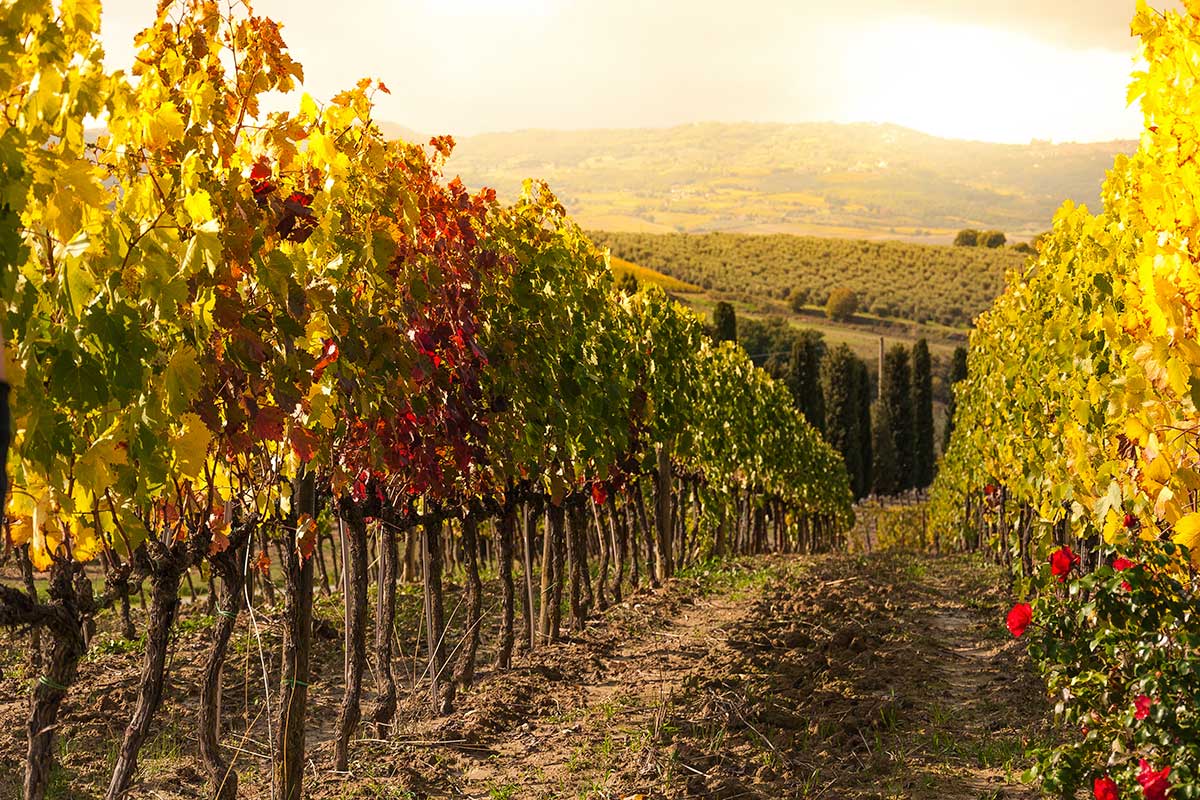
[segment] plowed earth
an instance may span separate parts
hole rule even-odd
[[[452,716],[431,715],[414,638],[401,636],[398,674],[406,695],[396,728],[383,734],[364,729],[353,747],[349,774],[334,774],[329,767],[341,682],[340,604],[329,598],[318,606],[309,725],[308,794],[314,798],[687,798],[1033,798],[1037,792],[1018,783],[1026,746],[1049,738],[1049,709],[1021,645],[1003,629],[1005,602],[999,575],[972,558],[884,554],[871,556],[763,557],[690,573],[655,592],[638,592],[559,644],[522,655],[507,673],[484,668]],[[103,632],[63,710],[53,796],[83,800],[100,797],[137,687],[140,652]],[[165,696],[132,798],[207,798],[194,732],[197,681],[211,622],[198,602],[184,612]],[[276,619],[259,611],[252,623],[243,615],[225,676],[225,746],[235,748],[244,798],[270,798],[267,719],[262,689],[264,668],[276,686]],[[19,797],[28,681],[26,637],[0,633],[0,798]],[[416,592],[403,593],[397,629],[416,630]]]

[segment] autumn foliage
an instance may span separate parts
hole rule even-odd
[[[1093,212],[1066,202],[1029,268],[1009,274],[1007,290],[978,321],[968,357],[968,377],[956,386],[954,436],[941,464],[931,501],[935,526],[1013,569],[1018,595],[1029,600],[1037,625],[1027,637],[1031,654],[1044,674],[1060,720],[1082,735],[1039,751],[1033,773],[1046,791],[1067,796],[1091,786],[1095,797],[1193,797],[1200,793],[1200,726],[1194,673],[1200,661],[1200,645],[1190,623],[1200,611],[1200,506],[1197,499],[1200,348],[1196,343],[1200,296],[1194,244],[1200,234],[1197,118],[1200,102],[1193,56],[1200,41],[1200,2],[1186,0],[1184,12],[1159,12],[1140,2],[1131,24],[1148,67],[1134,74],[1128,97],[1141,103],[1145,126],[1136,154],[1118,157],[1103,186],[1103,207]]]
[[[129,73],[106,71],[98,44],[100,2],[5,3],[0,28],[0,87],[6,124],[0,136],[0,257],[9,265],[0,279],[14,390],[14,477],[5,547],[19,549],[52,586],[48,600],[0,585],[0,625],[48,629],[53,650],[32,692],[26,796],[39,800],[47,790],[58,709],[73,686],[91,622],[145,581],[154,586],[141,690],[118,755],[108,797],[125,797],[162,690],[181,575],[202,564],[221,578],[229,619],[240,609],[239,582],[258,576],[273,592],[271,539],[283,554],[285,631],[273,754],[282,797],[300,797],[313,553],[321,534],[345,536],[358,583],[347,591],[348,618],[358,631],[365,622],[365,531],[422,529],[436,551],[447,520],[474,537],[479,519],[511,520],[518,504],[609,512],[653,486],[659,580],[685,558],[767,546],[765,519],[774,524],[776,546],[833,547],[851,518],[849,484],[840,458],[794,408],[789,393],[733,346],[709,344],[699,319],[655,289],[616,293],[606,255],[585,238],[546,185],[531,180],[511,205],[442,174],[455,141],[443,135],[423,145],[385,139],[373,119],[373,97],[388,87],[369,78],[323,103],[304,92],[288,112],[266,113],[259,101],[266,92],[292,93],[305,77],[272,20],[203,0],[160,3]],[[673,554],[675,490],[692,492],[695,529],[706,537],[695,552]],[[347,629],[348,662],[358,664],[338,726],[343,747],[355,725],[364,656]],[[231,792],[219,751],[220,720],[209,716],[200,740],[217,792]],[[716,542],[717,524],[744,511],[757,526],[737,542]],[[209,672],[216,699],[229,627],[221,622]],[[440,564],[423,572],[427,603],[441,602]],[[104,589],[94,593],[82,570],[98,561],[108,574]],[[586,570],[585,553],[571,549],[572,590]],[[85,121],[95,118],[106,130],[95,142],[84,136]],[[562,546],[560,529],[547,533],[546,552]],[[462,665],[454,683],[468,686],[473,664]],[[511,650],[512,586],[504,596]]]

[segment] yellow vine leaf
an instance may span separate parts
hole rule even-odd
[[[173,414],[180,414],[190,406],[200,387],[202,380],[202,374],[198,364],[196,351],[190,347],[183,347],[176,351],[169,362],[164,374],[164,382],[168,411]]]
[[[200,225],[213,219],[214,213],[209,193],[204,190],[198,190],[187,195],[184,199],[183,204],[190,217],[193,224]]]
[[[71,542],[71,551],[74,559],[82,563],[86,563],[97,557],[100,553],[106,549],[105,541],[100,533],[79,514],[70,518],[69,531]]]
[[[32,519],[28,516],[12,515],[9,534],[10,542],[15,547],[19,547],[28,543],[32,537]]]
[[[186,413],[181,416],[182,431],[172,438],[172,446],[175,452],[177,465],[181,476],[190,479],[198,478],[202,473],[212,435],[199,416],[194,413]]]
[[[144,135],[146,143],[155,149],[159,149],[179,140],[183,137],[184,129],[184,121],[178,109],[173,101],[168,101],[159,105],[155,111],[146,115],[144,122]]]
[[[105,202],[105,192],[98,169],[84,159],[63,159],[45,167],[47,171],[43,176],[55,189],[45,200],[44,221],[54,238],[62,242],[73,241],[82,227],[88,210],[103,206]]]
[[[1187,547],[1191,553],[1193,563],[1200,564],[1200,512],[1193,512],[1184,516],[1176,522],[1174,526],[1173,541],[1177,544]]]
[[[110,432],[95,441],[91,447],[75,462],[75,479],[80,486],[95,495],[100,495],[116,481],[112,466],[127,464],[126,448]]]
[[[44,494],[33,506],[29,521],[30,531],[28,553],[34,568],[39,571],[48,570],[53,562],[52,556],[62,542],[62,536],[58,526],[57,516],[52,509],[49,496]]]

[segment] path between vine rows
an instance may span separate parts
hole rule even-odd
[[[677,581],[657,596],[641,597],[611,611],[603,622],[514,677],[486,676],[461,713],[424,731],[425,741],[466,741],[448,753],[435,747],[407,771],[416,796],[491,798],[677,798],[1025,798],[1038,794],[1018,781],[1029,741],[1046,737],[1048,710],[1022,647],[1002,626],[1006,601],[995,574],[971,559],[888,555],[871,557],[773,558],[750,561],[715,576]],[[382,748],[375,764],[388,761]]]
[[[1048,737],[1048,708],[1022,648],[1002,627],[1006,601],[997,573],[968,558],[898,555],[748,558],[712,572],[678,579],[657,592],[639,592],[560,645],[521,659],[511,673],[485,671],[451,717],[429,717],[423,692],[414,692],[402,709],[403,722],[393,737],[357,741],[348,775],[328,770],[337,685],[314,691],[308,784],[312,798],[604,798],[1033,798],[1038,794],[1018,781],[1028,743]],[[187,674],[169,685],[165,726],[179,742],[151,741],[136,798],[196,798],[206,796],[185,726],[192,707]],[[104,766],[95,767],[99,727],[117,730],[123,721],[101,697],[99,707],[70,703],[64,712],[64,768],[71,798],[99,797]],[[10,734],[5,736],[0,771],[19,766],[20,702],[0,703]],[[239,762],[244,798],[269,798],[265,764],[247,756]],[[136,653],[121,662],[103,661],[109,685],[136,680]],[[321,641],[327,675],[341,668],[338,639],[331,630]],[[180,638],[178,663],[187,665],[189,641]]]

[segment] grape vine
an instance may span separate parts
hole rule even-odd
[[[1196,48],[1200,38],[1200,4],[1189,0],[1186,13],[1157,12],[1140,2],[1132,25],[1149,68],[1135,74],[1128,97],[1140,100],[1146,126],[1135,155],[1118,157],[1103,187],[1103,208],[1096,214],[1066,203],[1029,266],[1009,276],[1007,290],[978,321],[968,356],[968,377],[956,386],[954,434],[931,495],[931,512],[939,529],[1011,566],[1035,631],[1031,651],[1042,666],[1062,719],[1082,731],[1079,739],[1043,752],[1035,772],[1047,790],[1068,795],[1085,785],[1097,794],[1140,785],[1147,796],[1197,797],[1200,756],[1194,674],[1200,642],[1189,628],[1197,607],[1196,565],[1200,565],[1200,448],[1196,447],[1200,380],[1200,297],[1197,139]],[[1134,715],[1142,697],[1155,699],[1156,713]],[[1012,632],[1024,634],[1027,618]]]
[[[99,1],[4,3],[2,48],[0,79],[6,125],[0,139],[0,248],[10,268],[0,282],[12,352],[14,476],[6,543],[49,583],[47,596],[0,584],[0,625],[48,632],[47,653],[31,692],[25,796],[37,800],[47,791],[58,710],[75,685],[96,616],[121,605],[128,627],[130,595],[149,587],[141,686],[117,753],[107,798],[125,797],[137,775],[139,753],[161,702],[181,584],[197,568],[212,576],[217,617],[205,669],[198,718],[200,753],[216,797],[235,798],[238,778],[221,746],[221,669],[236,619],[258,591],[274,603],[273,567],[283,576],[283,641],[270,706],[275,795],[291,800],[302,796],[313,599],[326,541],[344,548],[347,665],[333,763],[344,770],[365,691],[368,584],[376,582],[376,699],[367,719],[382,735],[394,723],[396,688],[390,667],[396,583],[419,549],[433,707],[443,713],[472,682],[480,622],[479,538],[492,526],[503,593],[500,667],[511,666],[519,595],[530,649],[559,638],[566,587],[571,626],[623,594],[626,571],[655,585],[709,555],[834,547],[851,521],[851,494],[842,461],[794,408],[789,394],[732,346],[711,344],[695,316],[656,289],[628,295],[616,291],[605,254],[588,241],[545,185],[532,181],[510,206],[442,174],[454,140],[438,136],[426,146],[386,140],[372,120],[372,96],[388,88],[369,79],[321,104],[305,93],[290,113],[263,113],[259,100],[267,92],[291,93],[304,78],[273,21],[203,0],[160,4],[156,18],[139,36],[132,73],[105,71],[98,42]],[[446,554],[462,559],[467,577],[467,634],[454,650],[445,643],[441,584]],[[104,570],[104,589],[93,592],[87,566]],[[519,550],[526,584],[518,593],[512,570]],[[92,117],[106,126],[95,142],[83,130]],[[546,513],[542,542],[533,512]]]

